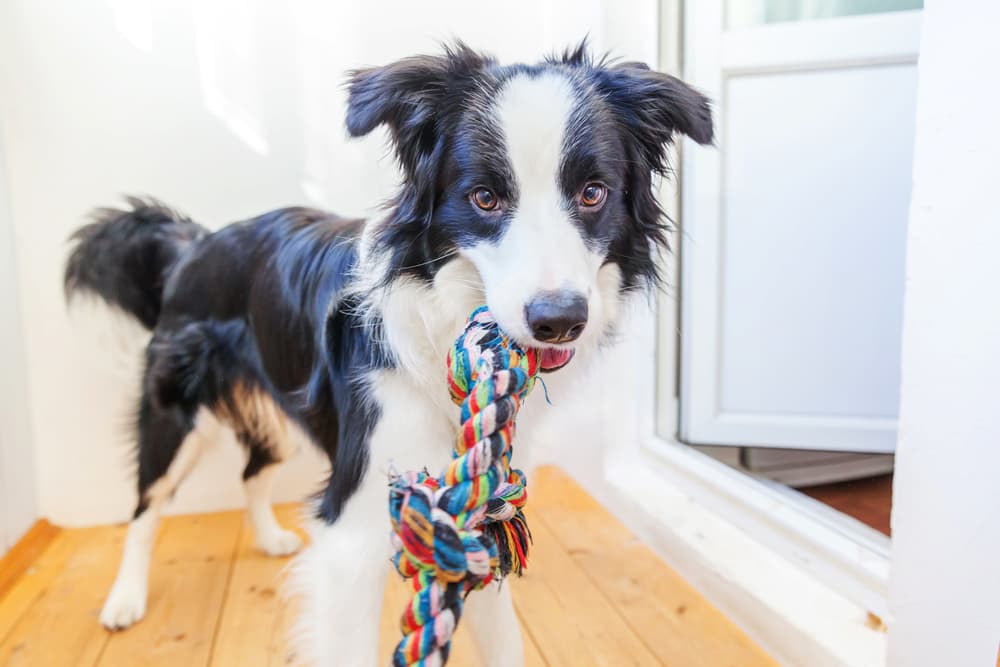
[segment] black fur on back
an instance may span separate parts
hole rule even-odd
[[[363,322],[356,296],[345,295],[356,268],[362,221],[302,207],[279,209],[223,228],[210,234],[182,215],[153,201],[130,198],[131,210],[103,209],[73,237],[77,242],[66,270],[67,294],[88,290],[141,319],[154,333],[147,350],[137,421],[139,502],[136,517],[146,509],[146,491],[165,474],[186,436],[193,430],[199,409],[206,408],[230,426],[249,453],[244,480],[275,462],[274,449],[246,422],[247,408],[239,403],[240,392],[256,392],[267,397],[328,456],[331,466],[330,478],[318,497],[317,515],[332,524],[361,481],[368,464],[367,439],[379,416],[379,406],[368,396],[367,373],[393,363],[379,342],[379,319]]]
[[[206,229],[152,198],[127,197],[127,209],[104,208],[94,211],[91,223],[80,228],[70,238],[75,245],[67,261],[64,277],[64,287],[67,301],[80,292],[89,292],[134,316],[148,329],[154,329],[161,310],[163,286],[176,262],[192,244],[207,234]]]

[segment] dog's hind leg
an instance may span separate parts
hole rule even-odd
[[[293,531],[283,528],[276,519],[272,508],[271,495],[274,475],[278,465],[281,461],[274,449],[261,444],[249,435],[241,434],[240,439],[249,449],[249,458],[243,473],[244,486],[247,498],[248,514],[254,529],[257,547],[268,556],[285,556],[298,551],[302,544],[300,537]]]
[[[163,503],[172,495],[178,485],[194,465],[203,449],[214,439],[217,422],[207,409],[186,410],[179,406],[156,406],[148,394],[144,394],[139,412],[139,501],[125,539],[124,551],[116,578],[100,615],[101,624],[111,630],[124,629],[141,619],[145,614],[150,560]]]

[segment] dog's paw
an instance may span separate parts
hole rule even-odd
[[[259,536],[257,540],[257,546],[264,553],[270,556],[277,557],[290,555],[298,551],[302,546],[302,540],[295,532],[288,530],[282,529],[274,532]]]
[[[100,622],[107,629],[113,631],[122,630],[137,622],[144,616],[146,608],[146,591],[137,586],[121,585],[117,581],[109,595],[100,614]]]

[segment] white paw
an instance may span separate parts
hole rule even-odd
[[[297,552],[302,546],[302,539],[294,532],[289,530],[281,529],[281,530],[258,536],[257,543],[258,548],[267,555],[277,557],[286,556]]]
[[[100,614],[100,622],[106,628],[113,631],[125,629],[139,620],[144,616],[146,608],[146,588],[132,585],[122,584],[116,580]]]

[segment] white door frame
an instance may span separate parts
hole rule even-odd
[[[680,403],[681,439],[690,440],[696,431],[699,444],[714,444],[782,446],[800,448],[806,444],[817,449],[844,449],[847,442],[851,451],[888,452],[894,448],[897,419],[884,417],[736,413],[722,410],[719,399],[721,388],[717,365],[722,314],[720,301],[720,250],[724,232],[722,165],[719,150],[685,150],[682,161],[682,219],[691,220],[695,210],[698,216],[697,237],[685,232],[681,239],[681,320],[686,338],[680,356],[683,399]],[[715,109],[725,109],[725,81],[729,76],[780,72],[915,63],[919,49],[921,10],[764,25],[723,31],[723,0],[686,2],[684,21],[685,39],[684,76],[715,101]],[[724,117],[715,130],[717,145],[725,146],[726,126]]]
[[[884,628],[873,627],[869,613],[887,619],[890,539],[793,490],[739,472],[676,440],[677,415],[675,372],[678,343],[676,290],[670,287],[659,299],[655,321],[641,307],[634,331],[616,363],[630,371],[630,381],[618,384],[602,402],[602,421],[615,427],[606,442],[600,475],[571,459],[563,462],[595,495],[686,579],[782,664],[819,664],[884,665],[887,643]],[[679,74],[681,0],[660,0],[660,70]],[[670,185],[664,189],[662,201],[667,212],[676,220],[677,200]],[[688,145],[686,155],[709,149]],[[680,172],[680,187],[690,186]],[[676,285],[676,273],[671,273],[670,285]]]

